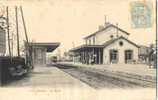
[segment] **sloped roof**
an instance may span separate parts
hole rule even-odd
[[[137,47],[138,49],[139,47],[139,46],[133,42],[122,36],[119,37],[115,39],[110,40],[106,42],[102,45],[104,45],[104,47],[106,47],[111,44],[120,39],[124,39],[125,40],[129,43]]]
[[[129,35],[131,34],[127,32],[116,26],[112,24],[109,24],[109,25],[100,30],[97,31],[83,38],[86,39],[97,34],[98,33],[99,33],[111,27],[113,27],[124,33],[128,35]]]
[[[129,43],[137,47],[137,48],[141,47],[139,46],[133,42],[129,40],[122,36],[119,37],[114,39],[112,39],[108,41],[107,41],[101,45],[81,45],[75,48],[71,48],[73,49],[69,50],[70,52],[79,51],[85,48],[105,48],[109,45],[120,39],[124,39],[125,40]]]
[[[85,48],[103,48],[105,46],[101,45],[89,45],[83,44],[85,45],[81,45],[77,47],[70,50],[69,49],[70,53],[72,51],[76,51],[81,50]]]
[[[55,42],[43,43],[37,42],[39,43],[29,43],[29,46],[38,47],[43,47],[47,49],[47,52],[51,52],[57,48],[60,44],[59,42]]]

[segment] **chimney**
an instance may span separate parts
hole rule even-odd
[[[106,14],[105,16],[105,21],[104,26],[106,27],[110,24],[107,20]]]
[[[116,33],[117,35],[115,36],[119,37],[118,32],[118,23],[116,23],[116,28],[117,26]]]
[[[103,25],[99,25],[98,30],[100,30],[104,29],[104,26]]]

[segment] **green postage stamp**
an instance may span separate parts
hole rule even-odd
[[[130,11],[132,23],[132,27],[137,28],[145,28],[152,27],[153,22],[152,15],[152,9],[151,11],[152,7],[151,9],[152,5],[150,3],[144,2],[134,2],[131,4],[131,8]]]

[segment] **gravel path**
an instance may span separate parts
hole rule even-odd
[[[95,70],[91,68],[80,67],[76,67],[68,65],[56,65],[56,67],[57,67],[63,71],[80,80],[84,82],[90,86],[96,89],[109,88],[139,88],[155,88],[156,86],[156,82],[149,81],[143,80],[141,80],[127,76],[122,76],[121,74],[115,73],[104,71],[98,70],[100,69],[95,69]]]

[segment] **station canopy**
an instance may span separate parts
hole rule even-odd
[[[49,43],[51,42],[47,43],[41,43],[35,42],[37,43],[29,43],[29,47],[30,46],[34,48],[41,48],[39,47],[44,48],[48,49],[47,50],[47,52],[51,52],[55,50],[60,44],[61,43],[57,42]]]
[[[70,52],[78,52],[84,50],[95,48],[103,48],[105,46],[103,45],[83,45],[79,46],[70,50]]]

